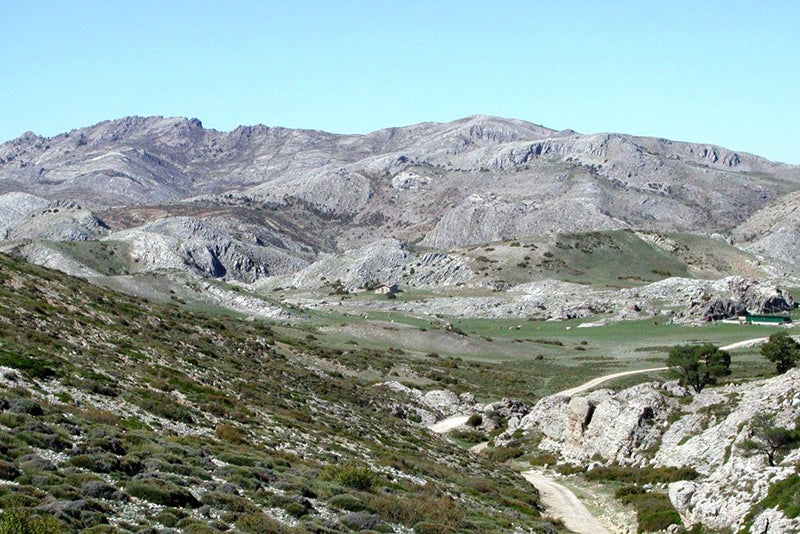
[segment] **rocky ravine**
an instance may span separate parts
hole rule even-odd
[[[773,468],[769,466],[765,455],[747,455],[741,444],[753,436],[752,423],[757,414],[763,413],[773,417],[776,425],[792,429],[800,416],[800,369],[794,369],[784,375],[766,380],[705,390],[693,396],[673,383],[653,383],[643,384],[615,393],[609,390],[598,390],[583,396],[556,396],[543,399],[523,417],[509,419],[509,429],[497,442],[507,439],[517,429],[542,434],[540,449],[557,452],[565,462],[581,464],[596,462],[626,465],[690,467],[701,475],[697,480],[672,483],[669,488],[670,499],[687,525],[699,523],[714,529],[738,529],[753,506],[765,497],[770,485],[797,472],[800,449],[795,449]],[[763,523],[768,522],[770,532],[796,532],[800,527],[800,520],[784,518],[779,511],[766,510],[755,517],[751,532],[764,532]]]
[[[690,467],[700,475],[696,480],[673,482],[668,489],[670,499],[687,526],[700,523],[711,529],[741,529],[746,517],[767,494],[771,485],[797,473],[800,462],[800,448],[795,449],[770,467],[766,455],[746,452],[742,443],[754,437],[753,421],[760,413],[772,418],[775,426],[792,429],[800,420],[800,369],[794,369],[781,376],[749,383],[706,389],[694,396],[675,383],[644,383],[617,393],[603,389],[573,396],[559,395],[543,398],[534,407],[510,400],[476,405],[471,396],[442,391],[423,393],[395,383],[385,385],[404,394],[407,402],[402,409],[418,412],[423,424],[432,428],[433,421],[443,419],[463,424],[471,413],[482,414],[481,430],[490,431],[496,428],[498,419],[507,421],[508,429],[495,438],[495,445],[503,445],[524,434],[540,436],[539,449],[557,454],[562,462],[580,465],[612,465],[667,467]],[[787,519],[780,510],[766,509],[757,511],[746,526],[754,533],[792,533],[800,530],[800,519]]]

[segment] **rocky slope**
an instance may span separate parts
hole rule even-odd
[[[745,526],[752,532],[795,532],[800,526],[800,520],[784,514],[781,510],[760,506],[775,483],[797,476],[800,447],[784,452],[773,467],[764,453],[753,454],[745,445],[748,440],[761,439],[755,423],[760,416],[767,416],[777,427],[794,429],[800,420],[800,370],[794,369],[784,375],[761,381],[706,390],[694,395],[672,383],[647,383],[615,393],[609,390],[599,390],[573,397],[557,396],[544,398],[534,406],[509,419],[508,430],[496,439],[498,443],[506,442],[518,431],[540,435],[539,449],[557,453],[563,461],[583,465],[618,465],[622,466],[691,468],[700,475],[693,480],[683,480],[669,484],[669,497],[686,525],[702,524],[707,528],[737,530]]]
[[[743,223],[735,229],[734,237],[747,249],[792,265],[800,264],[800,193],[794,192],[781,197],[776,201],[756,212]]]
[[[358,377],[365,369],[381,377],[408,365],[375,351],[332,352],[309,343],[304,332],[282,327],[279,333],[262,322],[196,313],[118,294],[0,254],[0,454],[0,520],[4,528],[15,528],[14,517],[50,526],[48,532],[84,531],[121,533],[151,531],[338,533],[368,530],[406,532],[442,532],[455,527],[462,532],[556,532],[540,515],[537,492],[508,468],[473,456],[431,433],[412,426],[400,414],[388,415],[397,402],[396,393]]]

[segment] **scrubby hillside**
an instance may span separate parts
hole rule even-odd
[[[323,352],[299,341],[298,333],[232,317],[202,315],[117,294],[7,256],[0,256],[0,506],[9,514],[55,517],[64,531],[137,532],[150,528],[205,532],[347,532],[355,530],[449,532],[551,531],[540,517],[536,490],[510,471],[469,454],[408,421],[391,389],[373,387],[361,372],[388,361],[356,348],[350,353]]]

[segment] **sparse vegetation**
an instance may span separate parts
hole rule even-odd
[[[338,370],[388,374],[405,352],[354,347],[338,350],[316,332],[188,311],[124,296],[6,256],[0,256],[0,317],[10,327],[0,330],[0,346],[7,371],[0,392],[0,422],[7,431],[0,434],[0,476],[13,484],[0,484],[0,508],[7,509],[13,500],[21,516],[32,517],[45,508],[61,515],[60,507],[71,506],[63,531],[101,532],[108,517],[118,517],[118,506],[144,507],[147,502],[159,507],[159,514],[142,513],[118,523],[125,531],[171,528],[193,533],[235,527],[244,532],[290,532],[294,530],[268,511],[277,509],[307,525],[322,525],[310,498],[337,512],[334,524],[375,525],[423,526],[492,531],[542,525],[534,495],[526,507],[509,507],[507,501],[530,490],[512,470],[475,459],[462,449],[411,427],[406,421],[390,415],[389,399],[367,381],[311,367],[308,362],[335,362]],[[444,357],[419,360],[414,365],[457,387],[464,361]],[[215,519],[198,522],[191,511],[207,507]],[[492,480],[493,492],[478,492],[479,480]],[[47,460],[35,451],[52,450],[57,460]],[[391,465],[401,476],[386,477],[383,467]],[[43,386],[54,393],[44,399]]]
[[[783,455],[800,445],[800,429],[789,429],[775,425],[774,418],[760,412],[752,419],[751,437],[741,443],[741,447],[747,454],[762,454],[766,456],[770,466],[774,466],[781,460]]]

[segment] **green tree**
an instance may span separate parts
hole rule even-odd
[[[774,466],[776,462],[780,460],[783,455],[800,445],[800,431],[788,429],[776,426],[773,418],[763,413],[758,413],[753,419],[751,425],[752,436],[748,439],[743,441],[740,446],[747,454],[766,454],[770,466]]]
[[[726,351],[721,350],[713,344],[707,343],[705,344],[676,346],[670,350],[666,364],[679,377],[679,383],[685,387],[691,386],[698,393],[707,385],[715,385],[718,378],[730,375],[730,354]]]
[[[771,335],[766,343],[763,344],[760,349],[761,355],[776,365],[777,373],[782,374],[791,368],[795,366],[800,359],[800,344],[796,341],[785,331],[780,331]]]

